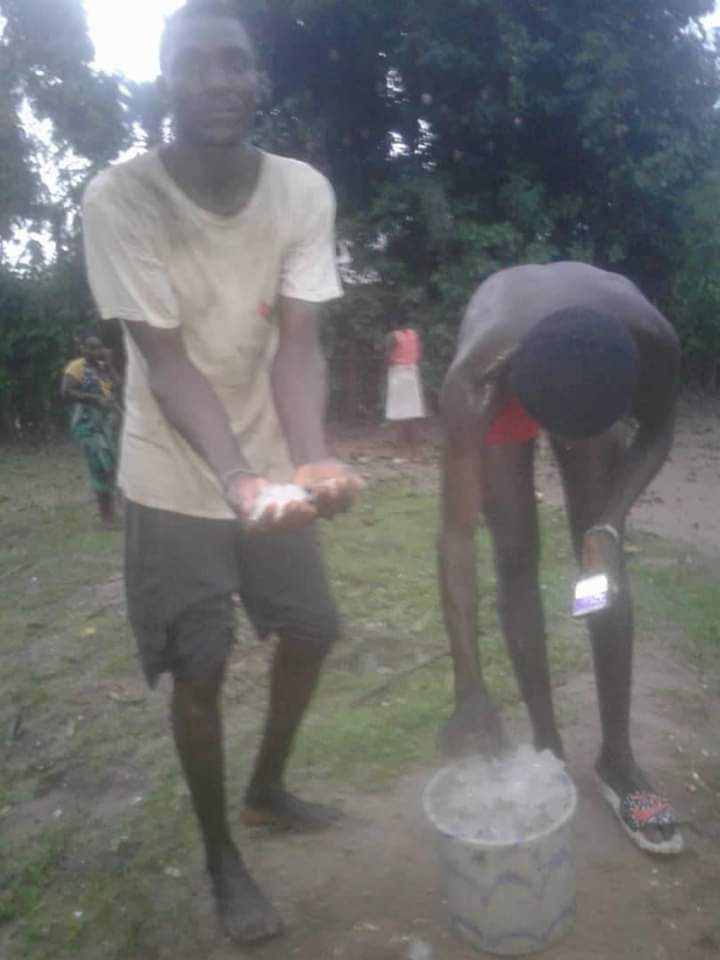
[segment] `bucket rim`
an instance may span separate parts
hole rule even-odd
[[[548,827],[531,834],[511,843],[489,840],[482,840],[477,838],[454,833],[441,824],[431,808],[430,798],[438,782],[445,776],[460,765],[456,762],[442,768],[436,772],[426,786],[423,792],[422,805],[425,816],[436,832],[445,838],[463,845],[481,850],[494,850],[525,847],[552,835],[572,821],[577,811],[578,801],[578,793],[574,782],[565,769],[561,772],[569,787],[570,802],[567,810],[562,817]]]

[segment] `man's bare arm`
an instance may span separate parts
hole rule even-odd
[[[293,462],[297,466],[327,460],[324,425],[326,401],[326,367],[318,336],[318,307],[312,303],[283,297],[279,305],[279,341],[271,372],[271,380],[275,404]]]
[[[600,525],[609,525],[618,531],[623,528],[628,514],[636,502],[661,469],[667,459],[673,444],[674,426],[674,416],[661,423],[639,428],[616,482],[615,489],[599,522]]]
[[[483,689],[478,650],[478,613],[477,564],[475,534],[480,506],[480,488],[477,458],[470,453],[458,456],[447,443],[444,452],[442,480],[442,506],[441,529],[438,541],[439,573],[442,607],[453,660],[456,700],[461,700],[467,695]]]
[[[442,514],[438,548],[439,572],[442,605],[453,663],[455,694],[455,710],[440,732],[440,746],[452,753],[470,748],[492,754],[500,750],[503,742],[502,724],[484,683],[478,644],[478,599],[475,532],[482,503],[481,448],[483,437],[492,416],[491,391],[485,391],[485,401],[463,410],[462,399],[470,388],[457,370],[452,370],[447,379],[441,399],[441,410],[444,433],[444,455],[442,481]]]
[[[170,424],[209,465],[222,485],[227,501],[243,520],[247,520],[263,480],[250,476],[252,472],[232,431],[226,411],[209,382],[189,358],[179,329],[158,329],[143,323],[127,322],[128,334],[138,347],[147,364],[149,386],[158,405]]]
[[[681,360],[679,346],[673,333],[656,339],[642,359],[646,382],[641,384],[639,398],[634,412],[638,423],[638,430],[616,481],[613,493],[600,522],[621,530],[632,507],[660,470],[667,459],[673,444],[677,396],[679,389]]]
[[[290,298],[281,298],[279,306],[279,336],[277,349],[271,371],[271,380],[276,410],[296,469],[295,482],[314,493],[318,515],[328,518],[348,509],[361,484],[355,474],[340,463],[328,457],[325,436],[326,368],[318,337],[318,305]]]
[[[438,553],[442,605],[454,666],[456,698],[461,701],[465,696],[485,692],[478,652],[478,601],[475,532],[482,503],[480,446],[496,407],[495,392],[492,388],[483,391],[484,396],[476,397],[474,388],[460,368],[452,368],[446,379],[441,396],[440,406],[444,440],[442,483],[442,511]]]

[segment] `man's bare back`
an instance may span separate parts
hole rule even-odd
[[[635,339],[640,355],[642,386],[634,399],[633,415],[648,409],[651,419],[659,415],[657,404],[663,409],[674,402],[676,385],[674,379],[678,356],[678,341],[672,326],[629,280],[618,274],[607,272],[582,263],[561,262],[547,265],[528,265],[510,268],[492,275],[478,289],[468,305],[460,330],[457,352],[445,381],[443,407],[456,386],[470,378],[476,386],[502,385],[502,374],[518,345],[544,317],[575,306],[582,306],[616,318],[625,324]]]

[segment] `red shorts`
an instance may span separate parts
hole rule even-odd
[[[535,439],[540,433],[540,425],[524,409],[517,399],[511,399],[502,407],[485,434],[485,444],[490,445],[501,445],[526,442]]]

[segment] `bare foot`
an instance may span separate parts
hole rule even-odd
[[[238,852],[234,847],[229,847],[221,856],[218,864],[209,869],[216,906],[222,924],[228,937],[238,944],[256,944],[277,936],[282,932],[282,923],[278,914],[247,871]]]
[[[247,826],[268,826],[276,829],[303,832],[319,832],[334,828],[342,818],[342,813],[338,808],[328,805],[304,801],[294,795],[282,790],[263,792],[251,789],[246,796],[242,819]]]
[[[453,714],[440,730],[438,737],[438,744],[441,751],[452,756],[467,754],[497,755],[505,748],[505,738],[500,717],[495,706],[486,696],[477,694],[464,699],[457,704]]]

